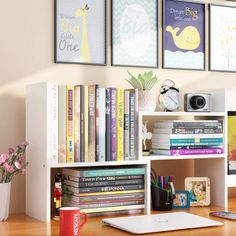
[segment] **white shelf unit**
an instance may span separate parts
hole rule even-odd
[[[227,208],[228,204],[228,186],[236,182],[236,178],[233,180],[231,176],[227,177],[227,113],[225,109],[225,89],[218,89],[209,91],[212,95],[212,98],[218,100],[213,103],[212,112],[139,112],[139,134],[142,132],[142,125],[147,119],[148,123],[148,131],[152,133],[154,122],[158,120],[207,120],[216,119],[223,120],[224,134],[224,154],[208,155],[198,155],[170,156],[158,155],[142,156],[142,137],[139,135],[139,152],[140,160],[147,160],[151,162],[151,166],[156,170],[158,175],[174,175],[174,182],[177,181],[177,188],[184,190],[184,178],[190,175],[193,176],[209,177],[211,182],[211,204]],[[150,141],[148,145],[152,145]],[[186,167],[190,169],[185,169]]]
[[[52,198],[53,178],[52,180],[53,173],[55,173],[62,168],[74,167],[81,169],[93,167],[104,168],[108,167],[121,168],[125,166],[130,167],[141,167],[145,168],[145,207],[144,212],[150,214],[150,162],[146,160],[128,161],[99,162],[75,163],[56,163],[51,161],[54,155],[51,149],[53,127],[50,121],[51,117],[50,111],[51,107],[50,96],[51,92],[50,89],[51,84],[48,82],[46,83],[41,83],[28,86],[26,96],[26,139],[30,144],[27,150],[27,160],[29,163],[26,173],[26,214],[37,219],[48,223],[51,221],[52,213]]]

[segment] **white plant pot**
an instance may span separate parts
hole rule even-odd
[[[10,196],[11,183],[0,183],[0,221],[6,221],[9,215]]]
[[[151,112],[155,111],[157,103],[157,94],[155,90],[154,89],[152,90],[138,91],[138,105],[139,111],[142,111]]]

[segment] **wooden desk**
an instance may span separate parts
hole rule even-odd
[[[35,220],[27,216],[23,215],[13,215],[5,222],[0,222],[0,235],[3,236],[59,236],[59,222],[54,221],[50,224],[43,223]],[[215,227],[198,229],[190,230],[185,230],[177,231],[162,233],[146,234],[146,236],[160,235],[169,236],[197,236],[201,235],[208,236],[234,236],[236,231],[236,222],[228,220],[224,220],[219,218],[211,217],[213,219],[223,222],[224,226]],[[81,236],[127,236],[133,235],[108,226],[101,225],[101,217],[89,217],[88,223],[84,227],[81,231]],[[205,217],[209,217],[209,211],[223,210],[218,207],[212,207],[194,207],[190,208],[187,212],[199,215]],[[231,211],[236,212],[236,199],[231,199],[229,203],[230,203],[229,208]]]

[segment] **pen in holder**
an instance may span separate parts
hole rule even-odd
[[[173,195],[171,189],[165,189],[161,188],[158,186],[152,185],[151,188],[152,206],[153,210],[166,211],[167,211],[172,209],[173,201]]]

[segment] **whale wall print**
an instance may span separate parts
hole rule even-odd
[[[158,0],[112,0],[112,66],[123,66],[146,67],[158,67],[157,25],[158,25],[157,18]]]
[[[205,4],[171,0],[164,0],[163,3],[163,68],[183,69],[200,70],[205,70]]]
[[[56,63],[72,63],[87,64],[106,65],[106,0],[55,0],[55,52],[54,59]]]
[[[210,7],[210,57],[209,55],[210,61],[210,71],[221,71],[236,72],[236,8],[234,7],[215,5],[211,4]]]

